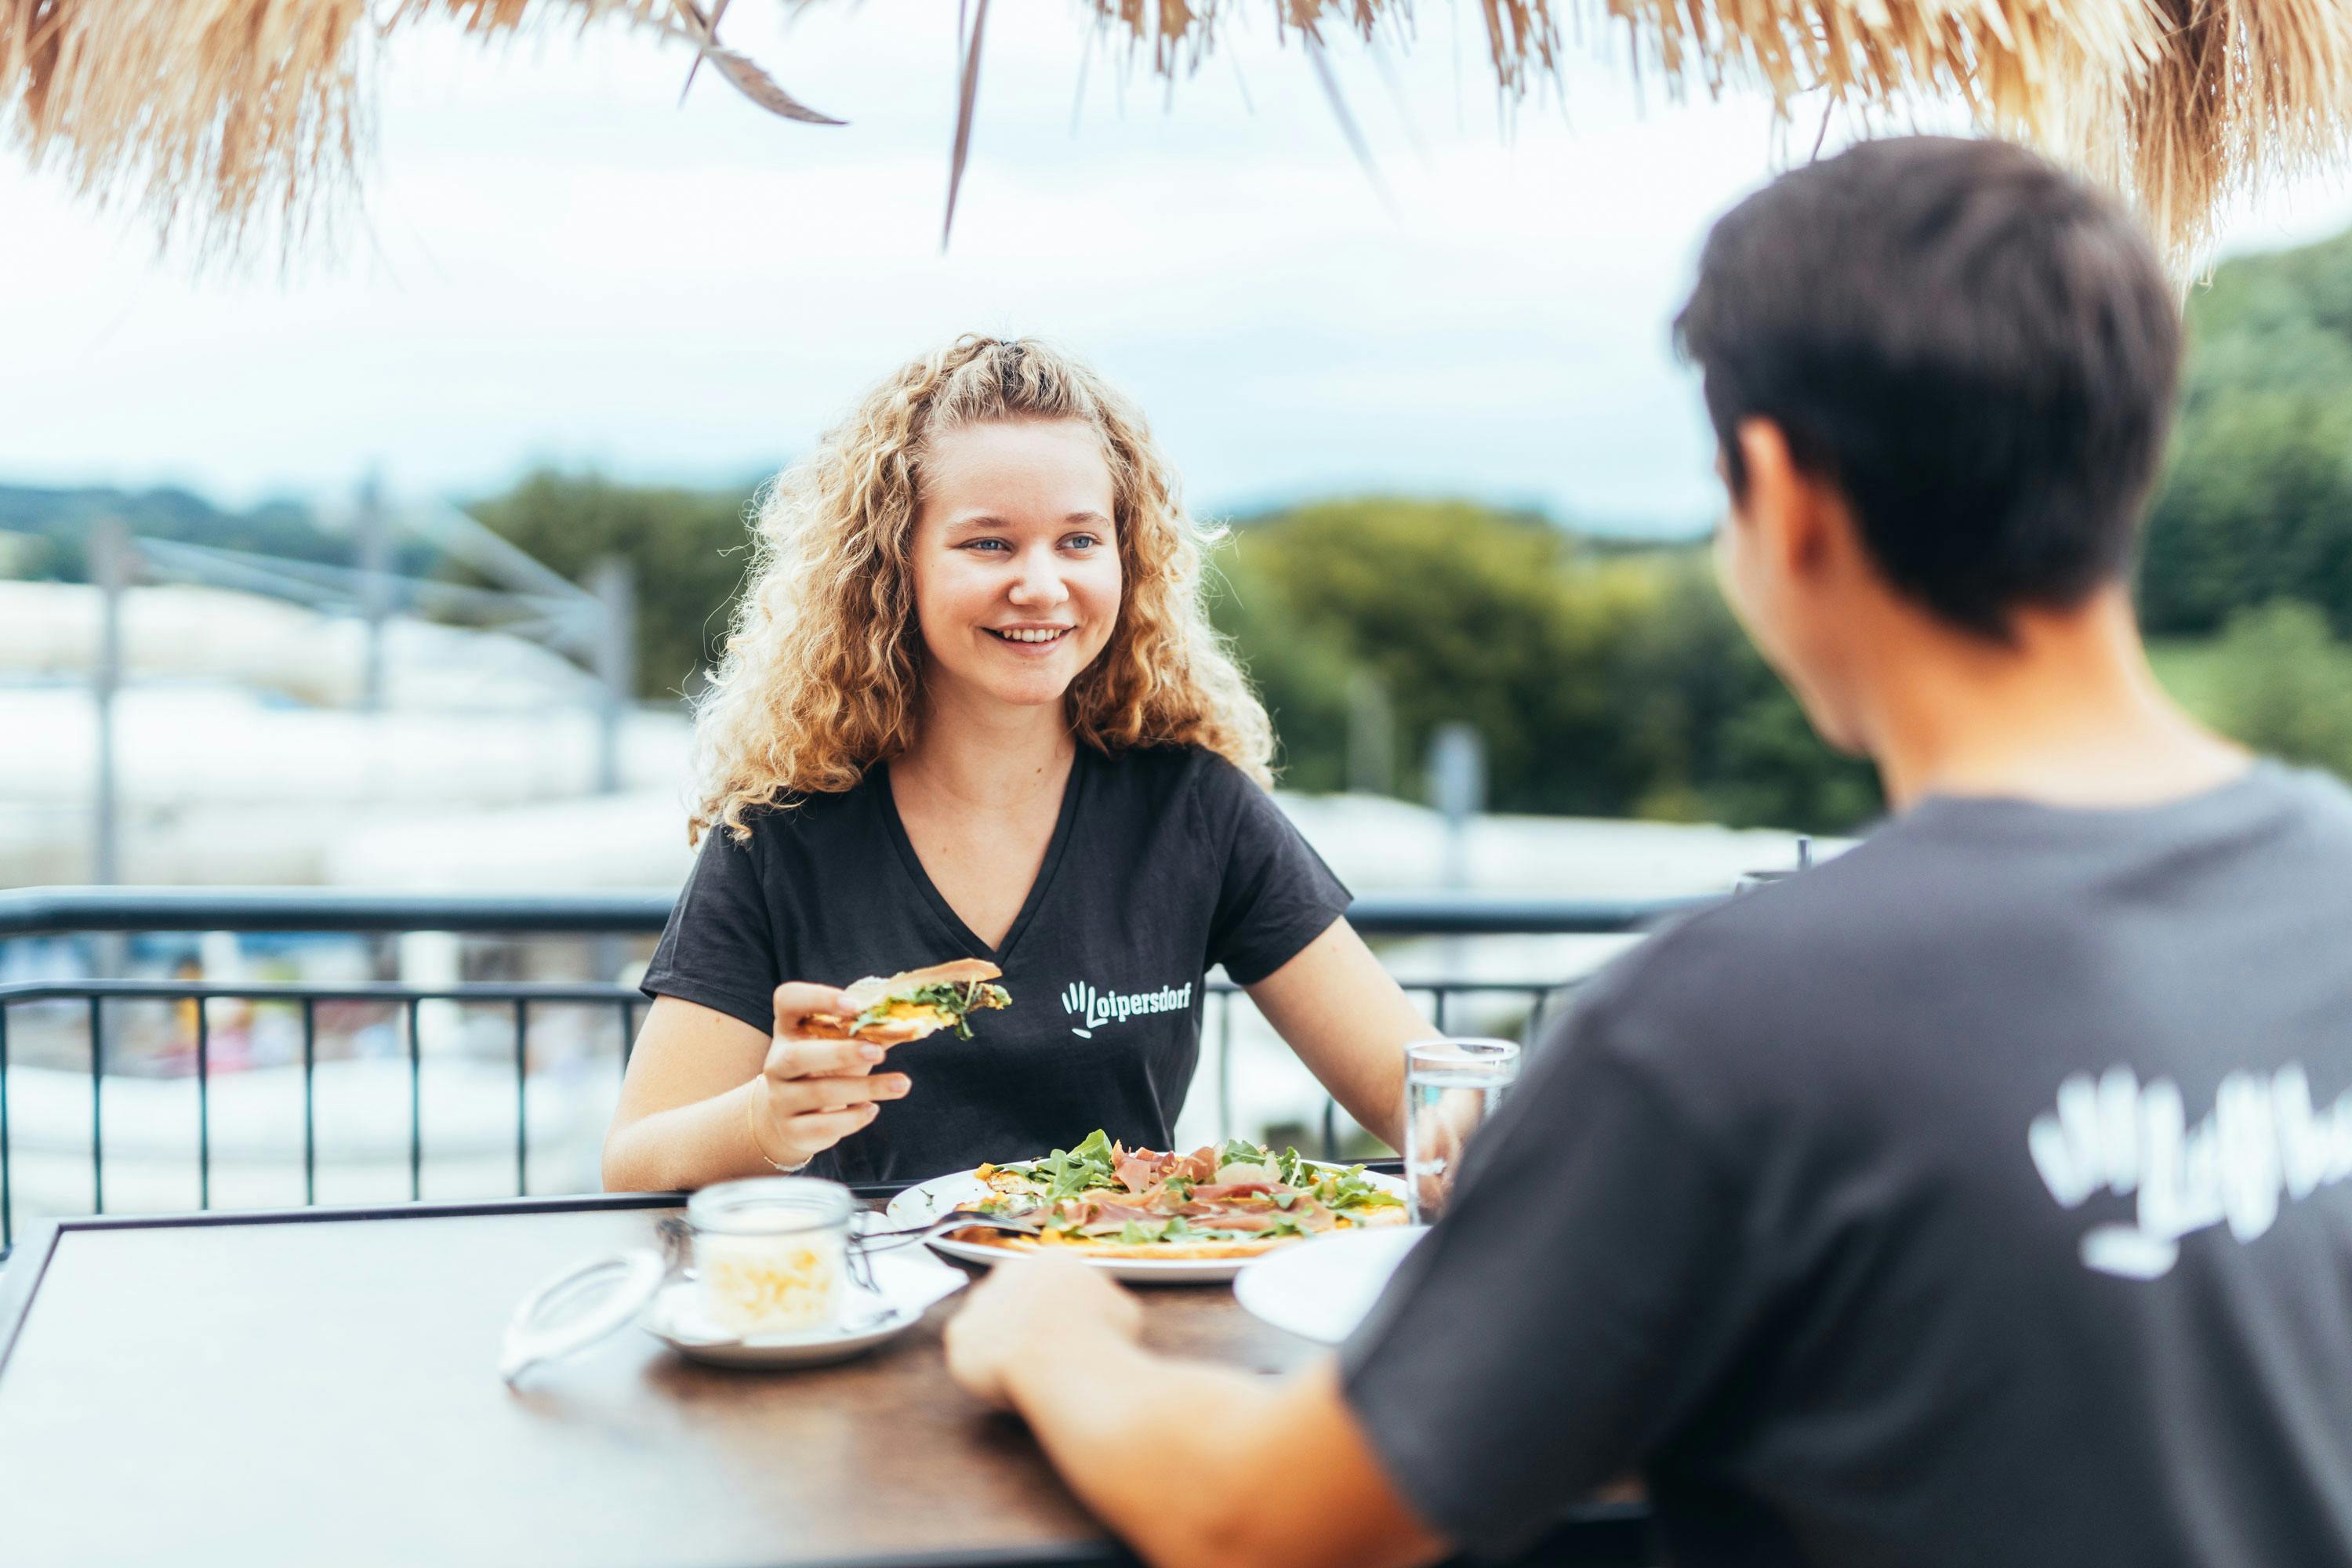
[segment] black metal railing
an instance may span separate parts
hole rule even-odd
[[[0,941],[27,936],[104,932],[467,932],[652,935],[663,930],[675,900],[675,889],[523,894],[425,894],[302,888],[51,888],[0,890]],[[1350,905],[1349,921],[1366,936],[1519,934],[1612,934],[1633,931],[1674,912],[1716,901],[1708,897],[1590,900],[1418,893],[1364,895]]]
[[[230,1002],[298,1009],[300,1022],[302,1192],[305,1205],[317,1202],[319,1010],[323,1004],[365,1004],[390,1008],[400,1020],[407,1072],[407,1179],[411,1200],[424,1197],[425,1154],[424,1013],[431,1003],[510,1009],[515,1082],[515,1191],[528,1194],[530,1159],[529,1045],[532,1008],[562,1005],[611,1009],[616,1025],[614,1065],[625,1073],[645,997],[622,984],[472,982],[436,985],[373,981],[334,985],[261,982],[98,979],[0,984],[0,1259],[14,1247],[16,1226],[9,1094],[11,1016],[19,1007],[61,1005],[87,1009],[91,1213],[105,1213],[105,1110],[110,1010],[138,1003],[183,1004],[192,1010],[197,1205],[208,1210],[213,1202],[212,1005]],[[517,896],[360,894],[309,889],[45,889],[0,893],[0,939],[96,932],[211,931],[387,933],[427,931],[533,934],[651,935],[667,920],[670,893]],[[1349,920],[1369,936],[1623,933],[1703,900],[1502,900],[1452,897],[1369,897],[1356,902]],[[1426,998],[1437,1026],[1448,1030],[1465,998],[1520,1004],[1515,1031],[1530,1043],[1569,982],[1562,979],[1484,981],[1448,978],[1405,983],[1408,994]],[[1220,1133],[1233,1127],[1233,1056],[1240,989],[1222,981],[1210,984]],[[1339,1152],[1339,1110],[1326,1098],[1319,1130],[1325,1155]]]

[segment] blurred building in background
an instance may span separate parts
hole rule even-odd
[[[363,708],[373,634],[364,622],[250,593],[165,584],[124,594],[122,683],[113,711],[121,881],[144,883],[445,885],[447,870],[464,865],[470,885],[655,884],[677,878],[687,854],[680,815],[689,721],[680,709],[632,708],[619,735],[620,793],[606,794],[601,768],[604,689],[595,677],[543,646],[509,635],[393,616],[382,626],[382,705]],[[0,582],[0,886],[89,881],[100,749],[92,693],[102,592],[86,584]],[[478,830],[485,815],[520,810],[530,831],[509,835]],[[418,862],[418,847],[446,849]]]

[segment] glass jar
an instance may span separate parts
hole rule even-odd
[[[711,1326],[741,1338],[813,1332],[834,1324],[845,1291],[846,1246],[853,1200],[847,1188],[826,1180],[795,1176],[771,1176],[718,1184],[694,1194],[687,1206],[701,1310]]]

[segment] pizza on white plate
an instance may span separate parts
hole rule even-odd
[[[1043,1225],[1038,1237],[975,1228],[953,1232],[953,1239],[1016,1250],[1063,1249],[1089,1258],[1181,1260],[1248,1258],[1309,1237],[1351,1228],[1403,1224],[1408,1216],[1402,1198],[1367,1175],[1364,1167],[1321,1164],[1239,1139],[1185,1153],[1127,1149],[1098,1130],[1076,1148],[1022,1163],[982,1165],[974,1173],[990,1190],[976,1208]]]

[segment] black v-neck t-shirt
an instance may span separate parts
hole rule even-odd
[[[765,1034],[772,1026],[772,991],[786,980],[834,984],[970,956],[999,964],[1013,1007],[973,1016],[970,1041],[947,1031],[892,1048],[888,1068],[911,1078],[909,1096],[882,1104],[875,1122],[814,1160],[810,1173],[846,1182],[905,1182],[1073,1145],[1098,1127],[1129,1145],[1166,1148],[1197,1061],[1206,971],[1221,963],[1234,981],[1250,985],[1278,969],[1345,912],[1350,895],[1267,795],[1221,756],[1196,747],[1144,747],[1108,755],[1080,745],[1040,873],[998,951],[966,928],[925,873],[898,814],[883,765],[849,790],[751,815],[747,843],[719,829],[708,836],[641,985],[739,1017]]]

